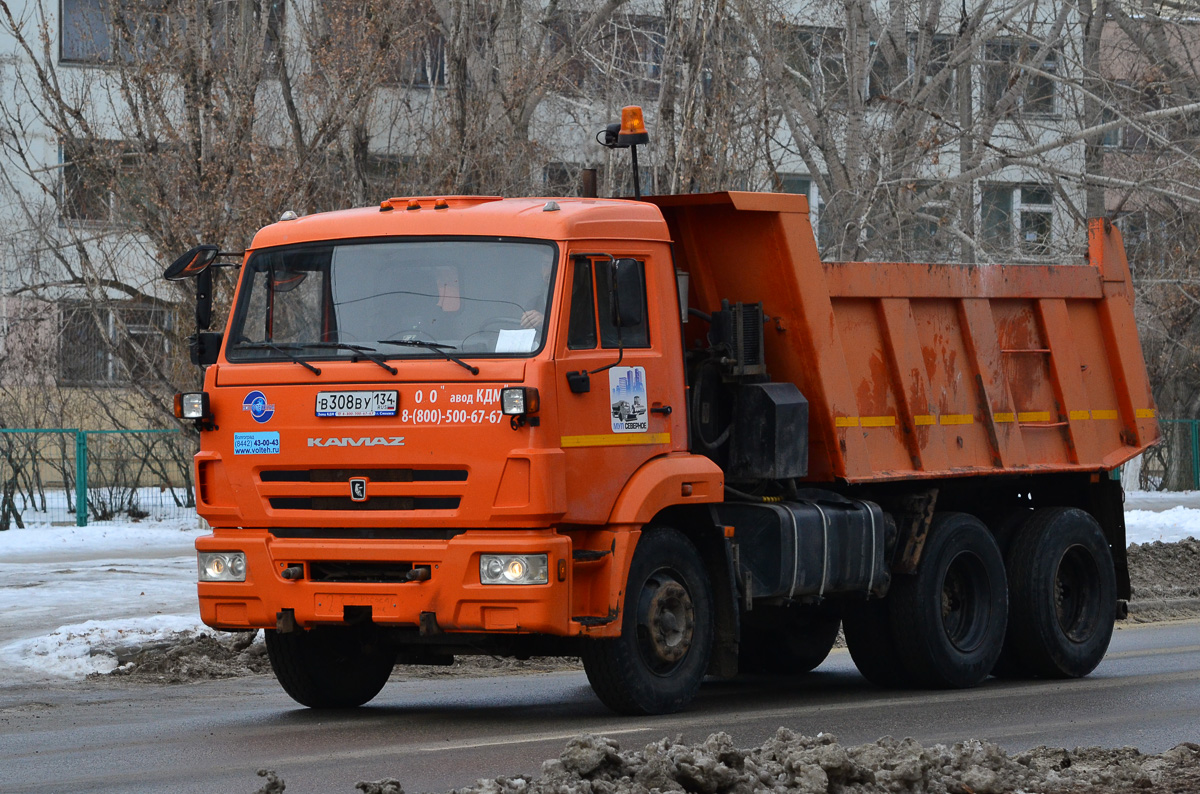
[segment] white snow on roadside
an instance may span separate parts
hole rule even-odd
[[[20,561],[21,557],[62,553],[64,560],[76,559],[71,555],[81,553],[102,553],[120,556],[129,551],[174,550],[178,553],[191,553],[195,537],[202,533],[196,519],[158,522],[107,522],[90,524],[86,527],[34,525],[0,532],[0,562]]]
[[[61,627],[47,635],[12,643],[0,650],[0,661],[35,669],[43,673],[69,678],[80,678],[92,673],[109,673],[118,667],[117,653],[123,648],[145,646],[160,642],[174,644],[206,631],[211,632],[195,617],[175,615],[158,615],[151,617],[101,621],[93,620]]]
[[[1159,512],[1144,510],[1126,510],[1125,515],[1127,542],[1141,544],[1155,541],[1174,542],[1190,537],[1200,538],[1200,509],[1184,507],[1175,507]]]
[[[183,639],[205,629],[199,620],[194,584],[196,575],[194,541],[202,532],[195,517],[182,520],[96,523],[85,527],[40,525],[0,532],[0,681],[34,677],[81,677],[94,672],[109,672],[117,666],[114,651],[120,647]]]
[[[37,526],[0,532],[0,681],[16,673],[72,678],[111,671],[117,666],[116,651],[124,647],[182,640],[208,630],[200,623],[195,600],[194,538],[201,533],[195,520],[165,522],[148,521],[98,524],[86,527]],[[1172,507],[1159,512],[1137,509],[1126,510],[1128,543],[1174,542],[1190,536],[1200,538],[1200,508]],[[1128,495],[1138,506],[1165,506],[1198,494],[1140,493]]]

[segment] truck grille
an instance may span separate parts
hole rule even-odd
[[[374,511],[449,510],[457,509],[461,501],[461,497],[411,497],[379,496],[363,501],[355,501],[347,497],[269,497],[269,503],[273,509],[331,511],[339,510]]]
[[[449,540],[467,531],[463,528],[386,528],[362,527],[269,527],[268,532],[274,537],[287,539],[390,540]]]
[[[261,482],[347,482],[352,478],[362,477],[374,482],[466,482],[468,471],[459,469],[363,468],[357,469],[273,469],[262,470],[259,474]]]
[[[341,467],[343,468],[265,469],[257,473],[263,498],[273,510],[307,511],[400,512],[417,511],[453,511],[459,508],[463,496],[453,484],[466,483],[469,470],[458,468],[395,468]],[[358,479],[366,480],[365,491],[352,482]],[[324,485],[344,485],[346,489],[322,487]]]

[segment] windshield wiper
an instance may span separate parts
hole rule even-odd
[[[321,375],[321,370],[315,366],[304,360],[292,351],[301,347],[294,344],[288,343],[285,345],[281,345],[271,342],[239,342],[234,345],[235,348],[242,349],[268,349],[281,353],[292,361],[303,366],[311,371],[316,375]]]
[[[360,357],[371,361],[379,365],[393,375],[398,374],[398,370],[386,362],[384,358],[378,355],[374,348],[367,346],[346,343],[328,342],[316,342],[312,343],[302,343],[303,347],[323,349],[352,350],[361,355],[352,357],[352,361],[357,361]]]
[[[454,362],[476,375],[480,372],[478,368],[447,352],[448,349],[456,349],[453,345],[436,343],[415,339],[399,339],[397,340],[379,340],[379,344],[388,344],[400,346],[424,348],[443,355],[445,359]]]

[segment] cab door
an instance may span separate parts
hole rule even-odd
[[[565,522],[600,523],[607,521],[614,502],[633,473],[649,459],[686,445],[686,439],[673,432],[675,419],[684,415],[683,405],[671,406],[673,395],[682,395],[683,379],[678,323],[667,328],[661,308],[679,305],[672,289],[670,295],[661,279],[654,279],[656,262],[648,252],[608,252],[604,255],[573,253],[567,260],[567,334],[559,334],[556,362],[559,426],[566,467],[568,506]],[[614,272],[618,258],[637,275],[638,322],[617,325],[614,309]],[[656,263],[669,271],[669,260]],[[665,359],[663,349],[672,351]]]

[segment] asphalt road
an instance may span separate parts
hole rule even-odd
[[[370,706],[353,712],[314,712],[295,706],[270,676],[171,686],[133,686],[119,680],[101,680],[58,687],[0,686],[0,791],[254,792],[262,782],[254,772],[263,767],[277,770],[291,792],[353,792],[355,781],[397,777],[409,793],[447,790],[500,774],[537,773],[543,759],[557,756],[568,738],[585,731],[609,736],[632,749],[668,735],[698,742],[714,731],[727,731],[741,747],[757,745],[782,725],[802,733],[833,732],[845,743],[869,742],[883,735],[911,736],[925,743],[987,738],[1015,751],[1033,746],[1132,745],[1156,753],[1183,741],[1200,739],[1200,621],[1122,627],[1105,661],[1090,678],[1064,682],[988,682],[976,690],[945,692],[889,692],[873,688],[857,675],[845,651],[838,651],[815,673],[795,679],[767,678],[708,682],[690,711],[664,718],[626,719],[613,716],[595,700],[581,672],[392,682]]]

